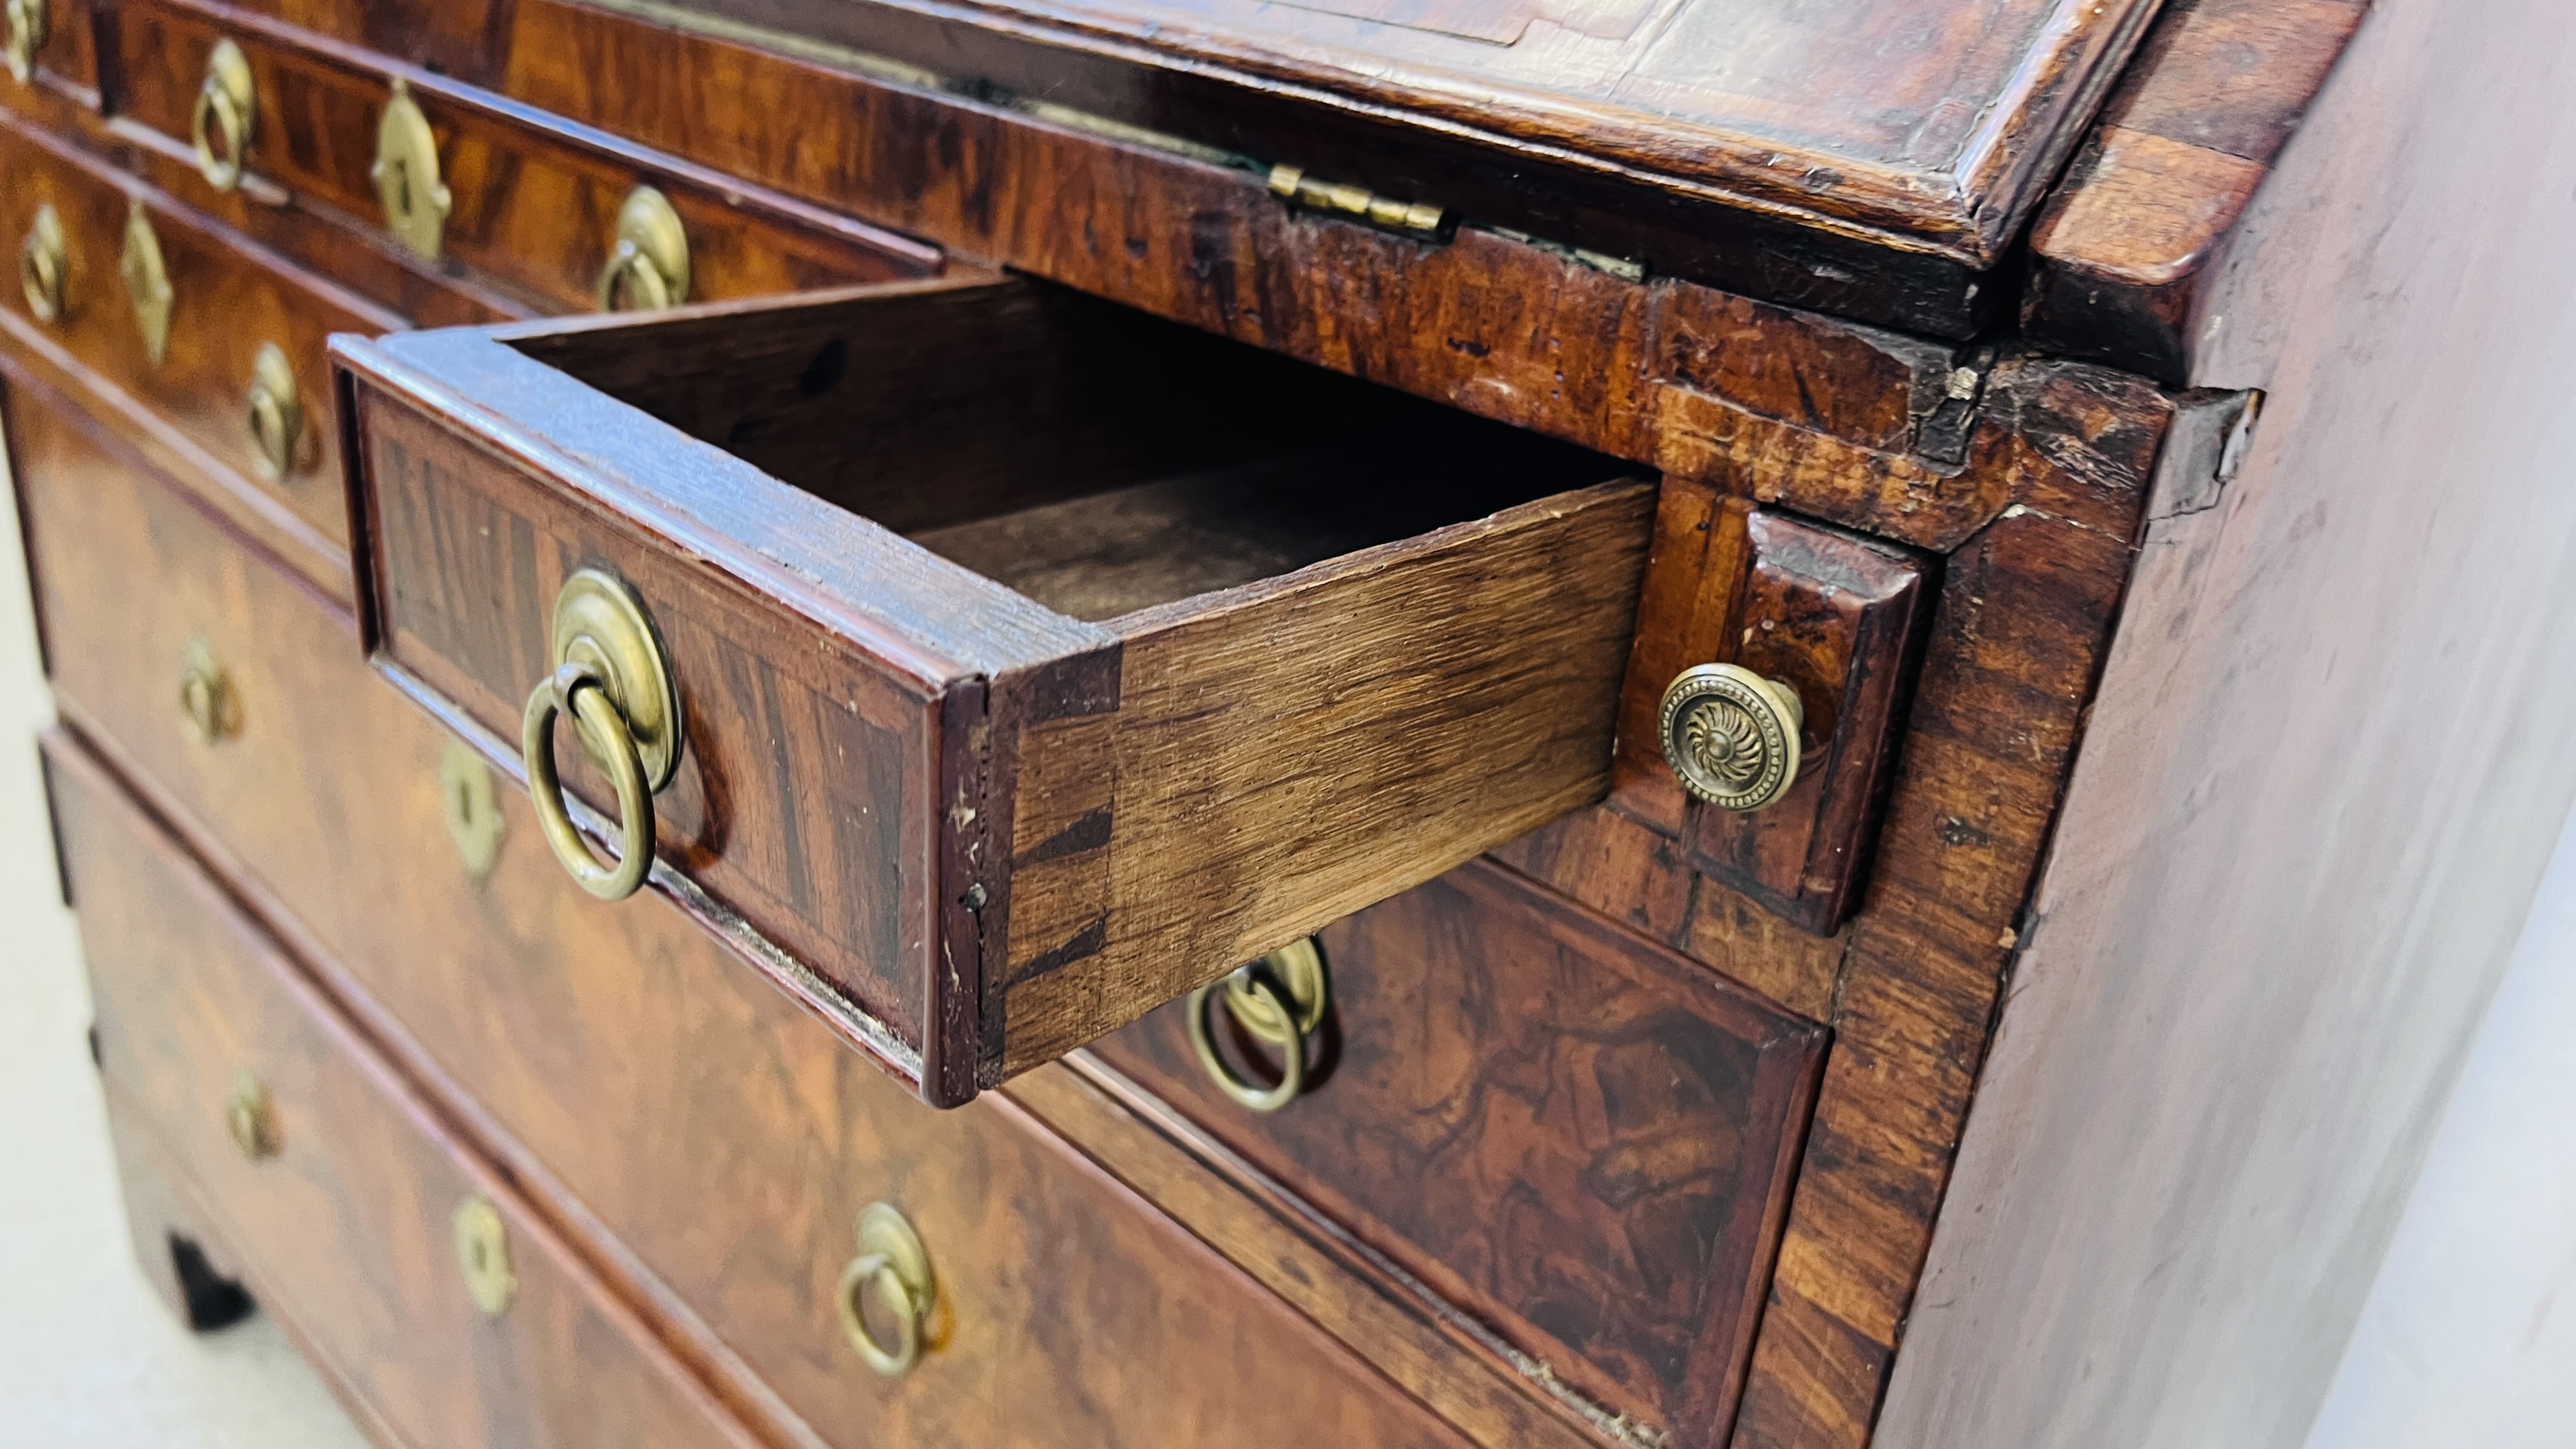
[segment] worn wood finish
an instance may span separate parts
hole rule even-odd
[[[267,494],[328,547],[345,551],[347,534],[336,437],[328,416],[329,378],[324,341],[335,331],[378,333],[402,328],[401,318],[214,226],[208,220],[6,116],[0,116],[0,165],[11,181],[0,189],[0,237],[23,238],[43,204],[55,207],[68,241],[62,312],[52,323],[35,318],[19,288],[7,291],[14,332],[40,334],[69,352],[80,368],[153,409],[212,467],[225,471],[230,491]],[[258,349],[267,342],[281,346],[294,366],[304,414],[291,469],[279,480],[260,473],[247,421],[246,398]],[[120,271],[129,207],[141,204],[158,240],[173,298],[165,354],[153,361]]]
[[[667,1353],[644,1322],[607,1293],[566,1244],[491,1171],[450,1140],[437,1121],[198,867],[175,850],[78,747],[56,736],[47,743],[48,781],[91,974],[102,1072],[125,1131],[144,1133],[195,1184],[261,1301],[300,1328],[340,1381],[379,1413],[401,1443],[476,1443],[496,1427],[573,1420],[615,1442],[657,1446],[757,1445]],[[516,1289],[502,1315],[487,1318],[466,1292],[449,1214],[477,1194],[501,1210]],[[242,1072],[253,1076],[273,1107],[274,1155],[247,1161],[226,1132],[225,1106]]]
[[[1770,1267],[1770,1250],[1824,1045],[1824,1032],[1490,864],[1475,864],[1339,922],[1321,934],[1333,998],[1320,1072],[1301,1098],[1273,1116],[1252,1116],[1219,1092],[1197,1065],[1179,1003],[1099,1045],[1101,1057],[1186,1111],[1204,1130],[1482,1321],[1578,1395],[1676,1446],[1722,1444]]]
[[[2208,307],[2232,237],[2258,189],[2370,7],[2367,0],[2172,0],[2128,77],[2115,93],[2032,233],[2032,271],[2021,304],[2024,334],[2035,345],[2072,356],[2101,360],[2174,383],[2192,381],[2208,327],[2221,324]]]
[[[723,24],[772,26],[795,42],[837,44],[956,92],[993,95],[1051,113],[1085,113],[1271,161],[1291,161],[1410,199],[1428,198],[1520,228],[1542,218],[1578,226],[1561,239],[1694,275],[1769,249],[1819,259],[1815,272],[1870,275],[1882,293],[1921,290],[1920,308],[1957,318],[1975,307],[1976,274],[1995,262],[2154,8],[2151,4],[1877,7],[1865,13],[1804,10],[1751,16],[1723,5],[1596,3],[1527,8],[1453,7],[1426,24],[1418,6],[1360,17],[1249,3],[985,4],[942,10],[911,4],[824,5],[697,0],[675,8]],[[1662,250],[1639,253],[1621,215],[1656,217]],[[1682,236],[1733,232],[1735,248],[1692,247]]]
[[[506,47],[514,0],[328,0],[240,0],[234,9],[268,16],[283,24],[414,64],[432,72],[471,84],[482,84],[491,69],[493,57]]]
[[[1704,485],[1669,479],[1662,490],[1656,534],[1623,696],[1613,798],[1622,810],[1689,844],[1697,867],[1810,930],[1829,934],[1857,904],[1902,722],[1931,588],[1927,560],[1902,550],[1748,506]],[[1714,661],[1738,664],[1793,688],[1802,701],[1802,768],[1798,781],[1780,801],[1748,815],[1717,810],[1689,798],[1662,753],[1661,696],[1680,671]]]
[[[258,907],[548,1211],[581,1237],[729,1401],[799,1445],[905,1442],[1186,1445],[1257,1441],[1288,1404],[1335,1442],[1428,1448],[1459,1443],[1394,1388],[998,1099],[955,1114],[930,1113],[867,1067],[795,1000],[772,989],[678,909],[649,895],[616,908],[594,903],[552,867],[523,795],[504,787],[500,866],[478,883],[448,842],[439,769],[454,737],[366,667],[345,613],[234,547],[180,494],[129,471],[22,473],[62,709]],[[878,1197],[897,1201],[923,1231],[951,1309],[925,1367],[893,1387],[865,1372],[840,1343],[830,1291],[852,1250],[851,1217]],[[1418,1320],[1409,1300],[1307,1246],[1302,1287],[1370,1328],[1358,1344],[1401,1353],[1399,1383],[1481,1428],[1480,1443],[1573,1445],[1528,1387],[1469,1359]],[[227,665],[241,700],[242,733],[210,749],[192,744],[174,724],[162,672],[143,663],[201,633]],[[1219,1179],[1154,1178],[1190,1200],[1217,1246],[1243,1255],[1267,1216]],[[130,604],[113,592],[115,560],[148,559],[168,573],[164,589]]]
[[[369,626],[385,660],[506,739],[538,678],[554,591],[574,567],[606,562],[640,591],[670,646],[691,724],[688,761],[660,819],[666,860],[846,996],[850,1031],[935,1101],[953,1102],[1114,1029],[1158,1003],[1599,794],[1650,489],[1630,483],[1544,496],[1601,477],[1609,463],[1416,416],[1441,447],[1380,433],[1387,402],[1363,398],[1283,441],[1317,454],[1307,487],[1421,502],[1377,510],[1376,526],[1430,529],[1241,587],[1155,605],[1096,626],[1060,615],[903,541],[836,502],[923,521],[1242,455],[1243,431],[1203,429],[1193,399],[1236,395],[1279,365],[1184,332],[1144,347],[1121,320],[1103,344],[993,324],[1024,313],[1022,283],[918,286],[636,324],[448,335],[346,352],[367,459],[351,486],[368,531]],[[644,403],[817,483],[810,493],[682,436],[538,357],[617,383],[635,374]],[[957,357],[877,387],[886,338]],[[1060,380],[1105,367],[1132,392],[1111,412]],[[987,362],[1025,370],[1032,349],[1054,349],[1028,389],[983,389]],[[807,877],[818,841],[840,875]],[[641,352],[672,360],[657,376],[632,361]]]
[[[219,38],[233,38],[249,58],[259,108],[246,168],[292,193],[310,195],[351,218],[382,215],[371,174],[378,118],[395,77],[405,80],[439,138],[443,180],[455,200],[444,230],[443,253],[569,311],[593,308],[597,278],[614,245],[617,210],[632,187],[648,183],[668,196],[689,234],[692,298],[709,299],[772,294],[846,282],[921,275],[939,268],[935,249],[584,128],[575,127],[420,68],[376,57],[223,5],[139,0],[118,6],[112,26],[120,113],[184,143],[209,52]]]

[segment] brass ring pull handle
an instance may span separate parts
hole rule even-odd
[[[403,78],[396,77],[379,124],[376,156],[370,168],[389,231],[415,254],[434,261],[442,253],[444,224],[452,209],[452,195],[442,181],[434,133]]]
[[[66,234],[57,210],[51,203],[40,204],[20,251],[19,268],[23,294],[31,315],[41,322],[54,323],[62,317],[68,249]]]
[[[6,0],[6,63],[9,74],[21,85],[32,80],[35,57],[47,38],[48,22],[44,0]]]
[[[597,301],[600,311],[638,310],[653,311],[679,305],[688,299],[691,278],[687,236],[681,219],[663,194],[650,186],[638,186],[626,197],[617,217],[616,239],[597,283]]]
[[[219,39],[209,56],[206,73],[191,113],[191,140],[199,171],[206,181],[220,191],[234,191],[242,180],[247,150],[252,142],[256,116],[254,80],[246,56],[233,41]]]
[[[605,682],[588,666],[577,662],[562,665],[532,692],[523,719],[523,752],[539,825],[559,861],[583,888],[598,899],[616,902],[640,889],[651,865],[654,836],[653,810],[640,755],[624,717],[609,698]],[[572,715],[586,742],[596,742],[599,762],[610,776],[618,798],[622,850],[614,863],[602,864],[582,839],[567,810],[554,758],[553,725],[559,713]]]
[[[1185,1007],[1193,1051],[1212,1082],[1236,1103],[1257,1114],[1279,1111],[1304,1092],[1308,1074],[1308,1042],[1319,1031],[1329,1004],[1329,985],[1318,947],[1310,937],[1238,969],[1223,980],[1193,992]],[[1267,1087],[1243,1080],[1219,1052],[1209,1020],[1209,1003],[1220,991],[1228,1013],[1249,1037],[1281,1050],[1280,1080]]]
[[[1707,664],[1685,670],[1669,685],[1660,705],[1660,733],[1665,756],[1686,790],[1702,801],[1730,811],[1749,812],[1774,804],[1792,788],[1800,771],[1803,707],[1793,687],[1732,664]]]
[[[880,1202],[863,1209],[858,1222],[858,1252],[845,1267],[836,1286],[835,1300],[844,1336],[863,1361],[878,1374],[893,1378],[909,1371],[920,1361],[937,1290],[924,1246],[906,1218],[890,1204]],[[896,1342],[891,1348],[882,1343],[868,1322],[865,1300],[872,1292],[883,1305],[895,1328]]]
[[[303,431],[304,417],[295,373],[283,350],[273,343],[263,344],[255,358],[252,384],[246,395],[247,426],[258,471],[265,478],[282,481],[293,472],[296,447]]]
[[[557,599],[552,626],[552,673],[533,689],[523,715],[523,755],[538,821],[557,859],[589,893],[603,900],[621,900],[639,889],[649,873],[656,838],[652,797],[676,775],[682,737],[681,703],[662,645],[636,596],[622,581],[599,569],[584,569],[567,580]],[[570,817],[555,763],[553,725],[561,715],[571,716],[587,757],[610,777],[618,802],[622,851],[614,865],[601,863],[585,844]]]
[[[236,1069],[223,1112],[227,1135],[244,1162],[256,1163],[276,1155],[281,1149],[272,1099],[263,1083],[247,1069]]]

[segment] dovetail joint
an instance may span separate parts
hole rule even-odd
[[[1359,220],[1406,235],[1426,239],[1437,238],[1448,221],[1447,208],[1431,203],[1407,202],[1379,195],[1354,184],[1325,182],[1309,176],[1302,167],[1282,163],[1273,167],[1267,180],[1271,191],[1294,204]]]

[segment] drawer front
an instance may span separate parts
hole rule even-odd
[[[1597,1401],[1692,1449],[1723,1444],[1753,1333],[1824,1047],[1824,1031],[1725,983],[1702,966],[1613,926],[1500,867],[1479,862],[1351,917],[1320,934],[1329,1005],[1304,1051],[1316,1068],[1286,1106],[1257,1115],[1219,1091],[1194,1050],[1184,1002],[1101,1044],[1101,1056],[1192,1116],[1204,1129]],[[1253,1065],[1219,995],[1206,1004],[1210,1040],[1239,1085],[1268,1086],[1277,1047]]]
[[[491,67],[495,47],[505,44],[513,7],[509,0],[233,0],[232,10],[256,13],[313,35],[360,47],[467,83],[481,84]]]
[[[17,0],[10,5],[6,37],[6,71],[0,73],[0,105],[41,115],[49,113],[49,102],[70,101],[95,108],[99,95],[91,0]]]
[[[665,889],[696,888],[841,998],[843,1028],[942,1105],[1060,1056],[1230,968],[1601,796],[1654,491],[1613,463],[1050,288],[984,280],[902,284],[688,317],[543,323],[342,348],[362,458],[354,482],[370,648],[414,688],[512,742],[535,686],[551,677],[555,602],[577,572],[606,570],[634,593],[668,662],[686,724],[669,789],[653,809]],[[1313,429],[1244,429],[1237,402],[1256,395]],[[1084,601],[1117,600],[1077,617],[1038,601],[1073,578]],[[595,778],[574,793],[630,818]],[[1247,565],[1208,581],[1208,560]]]
[[[97,1013],[95,1047],[120,1131],[145,1134],[196,1188],[215,1229],[260,1297],[323,1359],[325,1369],[410,1445],[587,1444],[699,1449],[756,1444],[491,1170],[444,1136],[435,1118],[337,1016],[210,878],[161,834],[77,745],[55,736],[45,751],[63,862],[81,928]]]
[[[41,316],[23,284],[6,299],[32,346],[59,345],[95,380],[145,405],[194,447],[202,464],[242,493],[267,498],[328,547],[345,547],[347,518],[324,344],[333,332],[381,333],[401,327],[400,318],[213,226],[205,219],[6,116],[0,120],[0,232],[22,249],[50,245],[40,230],[60,239],[51,319]]]
[[[673,300],[707,301],[776,294],[849,282],[922,275],[939,269],[935,249],[733,181],[716,173],[550,117],[411,64],[330,44],[241,10],[140,0],[116,7],[108,42],[119,67],[121,108],[130,118],[187,145],[216,47],[229,40],[244,57],[250,103],[242,161],[246,172],[360,219],[386,217],[375,174],[382,121],[399,80],[434,138],[436,176],[450,207],[419,248],[517,286],[558,310],[592,310],[621,234],[621,210],[639,186],[659,192],[681,234],[685,266],[656,268]],[[638,284],[620,287],[621,306],[643,297]]]
[[[552,869],[523,793],[500,784],[494,854],[472,867],[456,842],[455,741],[363,664],[346,619],[233,547],[179,494],[101,461],[80,466],[76,436],[21,474],[49,653],[65,714],[216,836],[212,849],[244,864],[510,1137],[810,1426],[836,1444],[1142,1446],[1264,1442],[1290,1412],[1318,1442],[1429,1448],[1457,1443],[1450,1431],[1222,1260],[1000,1101],[945,1115],[924,1109],[658,897],[603,907]],[[833,1292],[854,1251],[854,1218],[873,1201],[893,1202],[919,1229],[937,1275],[940,1315],[921,1366],[895,1382],[868,1372],[843,1339]],[[171,670],[199,637],[224,661],[239,728],[211,747],[191,740],[172,705]],[[65,425],[13,396],[13,437]],[[164,581],[147,599],[120,597],[117,577],[149,568]]]

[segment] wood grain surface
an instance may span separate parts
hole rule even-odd
[[[2041,216],[2031,239],[2033,264],[2021,305],[2024,334],[2039,348],[2120,365],[2173,384],[2192,380],[2217,271],[2240,220],[2370,7],[2367,0],[2173,0]]]
[[[919,275],[938,269],[935,250],[820,209],[778,197],[602,133],[572,127],[424,69],[329,42],[224,5],[140,0],[118,7],[108,30],[116,47],[116,106],[131,121],[170,137],[186,139],[209,51],[220,37],[236,41],[249,60],[258,106],[246,168],[292,193],[309,195],[354,218],[382,216],[371,172],[380,115],[394,78],[403,78],[438,136],[442,180],[455,200],[441,242],[445,254],[569,311],[595,307],[595,283],[614,246],[617,210],[634,186],[650,183],[670,200],[689,236],[691,296],[704,299],[770,294],[853,281]]]
[[[1084,1104],[1079,1141],[1154,1199],[1186,1202],[1200,1249],[996,1098],[953,1114],[924,1110],[678,906],[651,895],[612,907],[587,898],[551,862],[522,793],[504,780],[498,868],[478,882],[450,844],[441,774],[455,736],[367,666],[347,613],[232,539],[188,497],[117,462],[54,448],[19,470],[61,712],[326,981],[365,1027],[589,1254],[736,1410],[806,1446],[868,1443],[888,1416],[928,1442],[1093,1444],[1113,1424],[1124,1442],[1187,1444],[1256,1436],[1291,1401],[1355,1443],[1448,1444],[1409,1404],[1417,1397],[1491,1447],[1580,1443],[1541,1383],[1460,1347],[1415,1292],[1278,1223],[1261,1201],[1158,1141],[1131,1113],[1049,1070],[1024,1079],[1060,1112]],[[946,1291],[978,1306],[941,1350],[953,1368],[893,1401],[838,1343],[829,1289],[851,1249],[851,1215],[877,1196],[950,1214],[944,1234],[919,1210]],[[197,636],[224,662],[239,701],[240,733],[210,748],[189,740],[170,701],[172,671]],[[1294,1262],[1301,1309],[1372,1361],[1363,1369],[1227,1264],[1271,1275]],[[146,560],[164,586],[128,601],[115,582],[126,560]],[[12,390],[13,439],[54,417]],[[1065,1242],[1093,1253],[1057,1272]],[[1115,1376],[1154,1366],[1150,1388]]]
[[[265,493],[331,547],[345,551],[347,532],[335,431],[330,425],[325,339],[335,331],[378,333],[401,328],[402,319],[320,276],[307,273],[44,134],[0,115],[0,164],[11,180],[0,191],[0,236],[24,238],[40,205],[54,207],[67,242],[62,314],[50,323],[35,318],[19,289],[5,295],[15,321],[55,342],[84,368],[153,410],[213,466],[228,472],[232,491]],[[247,423],[246,401],[257,351],[270,342],[283,348],[294,368],[305,421],[295,441],[293,466],[281,480],[260,474]],[[150,219],[166,269],[173,302],[165,352],[157,363],[150,355],[120,270],[129,210],[139,202]]]
[[[1676,1445],[1722,1444],[1769,1270],[1771,1246],[1825,1033],[1491,864],[1477,863],[1344,920],[1321,933],[1333,999],[1317,1074],[1304,1095],[1276,1115],[1251,1115],[1217,1090],[1197,1064],[1179,1003],[1101,1044],[1100,1056],[1184,1111],[1203,1129],[1440,1292],[1583,1396]]]
[[[332,1375],[407,1443],[513,1442],[529,1427],[569,1417],[617,1442],[654,1446],[753,1446],[758,1443],[664,1350],[646,1323],[608,1295],[567,1246],[492,1172],[447,1138],[440,1125],[196,864],[182,856],[78,746],[57,736],[47,743],[48,778],[98,1012],[100,1065],[123,1132],[146,1135],[194,1185],[259,1300],[297,1327]],[[503,1313],[488,1317],[468,1295],[449,1215],[477,1195],[500,1210],[515,1289]],[[246,1075],[271,1105],[274,1155],[253,1162],[238,1152],[225,1127],[226,1104]]]

